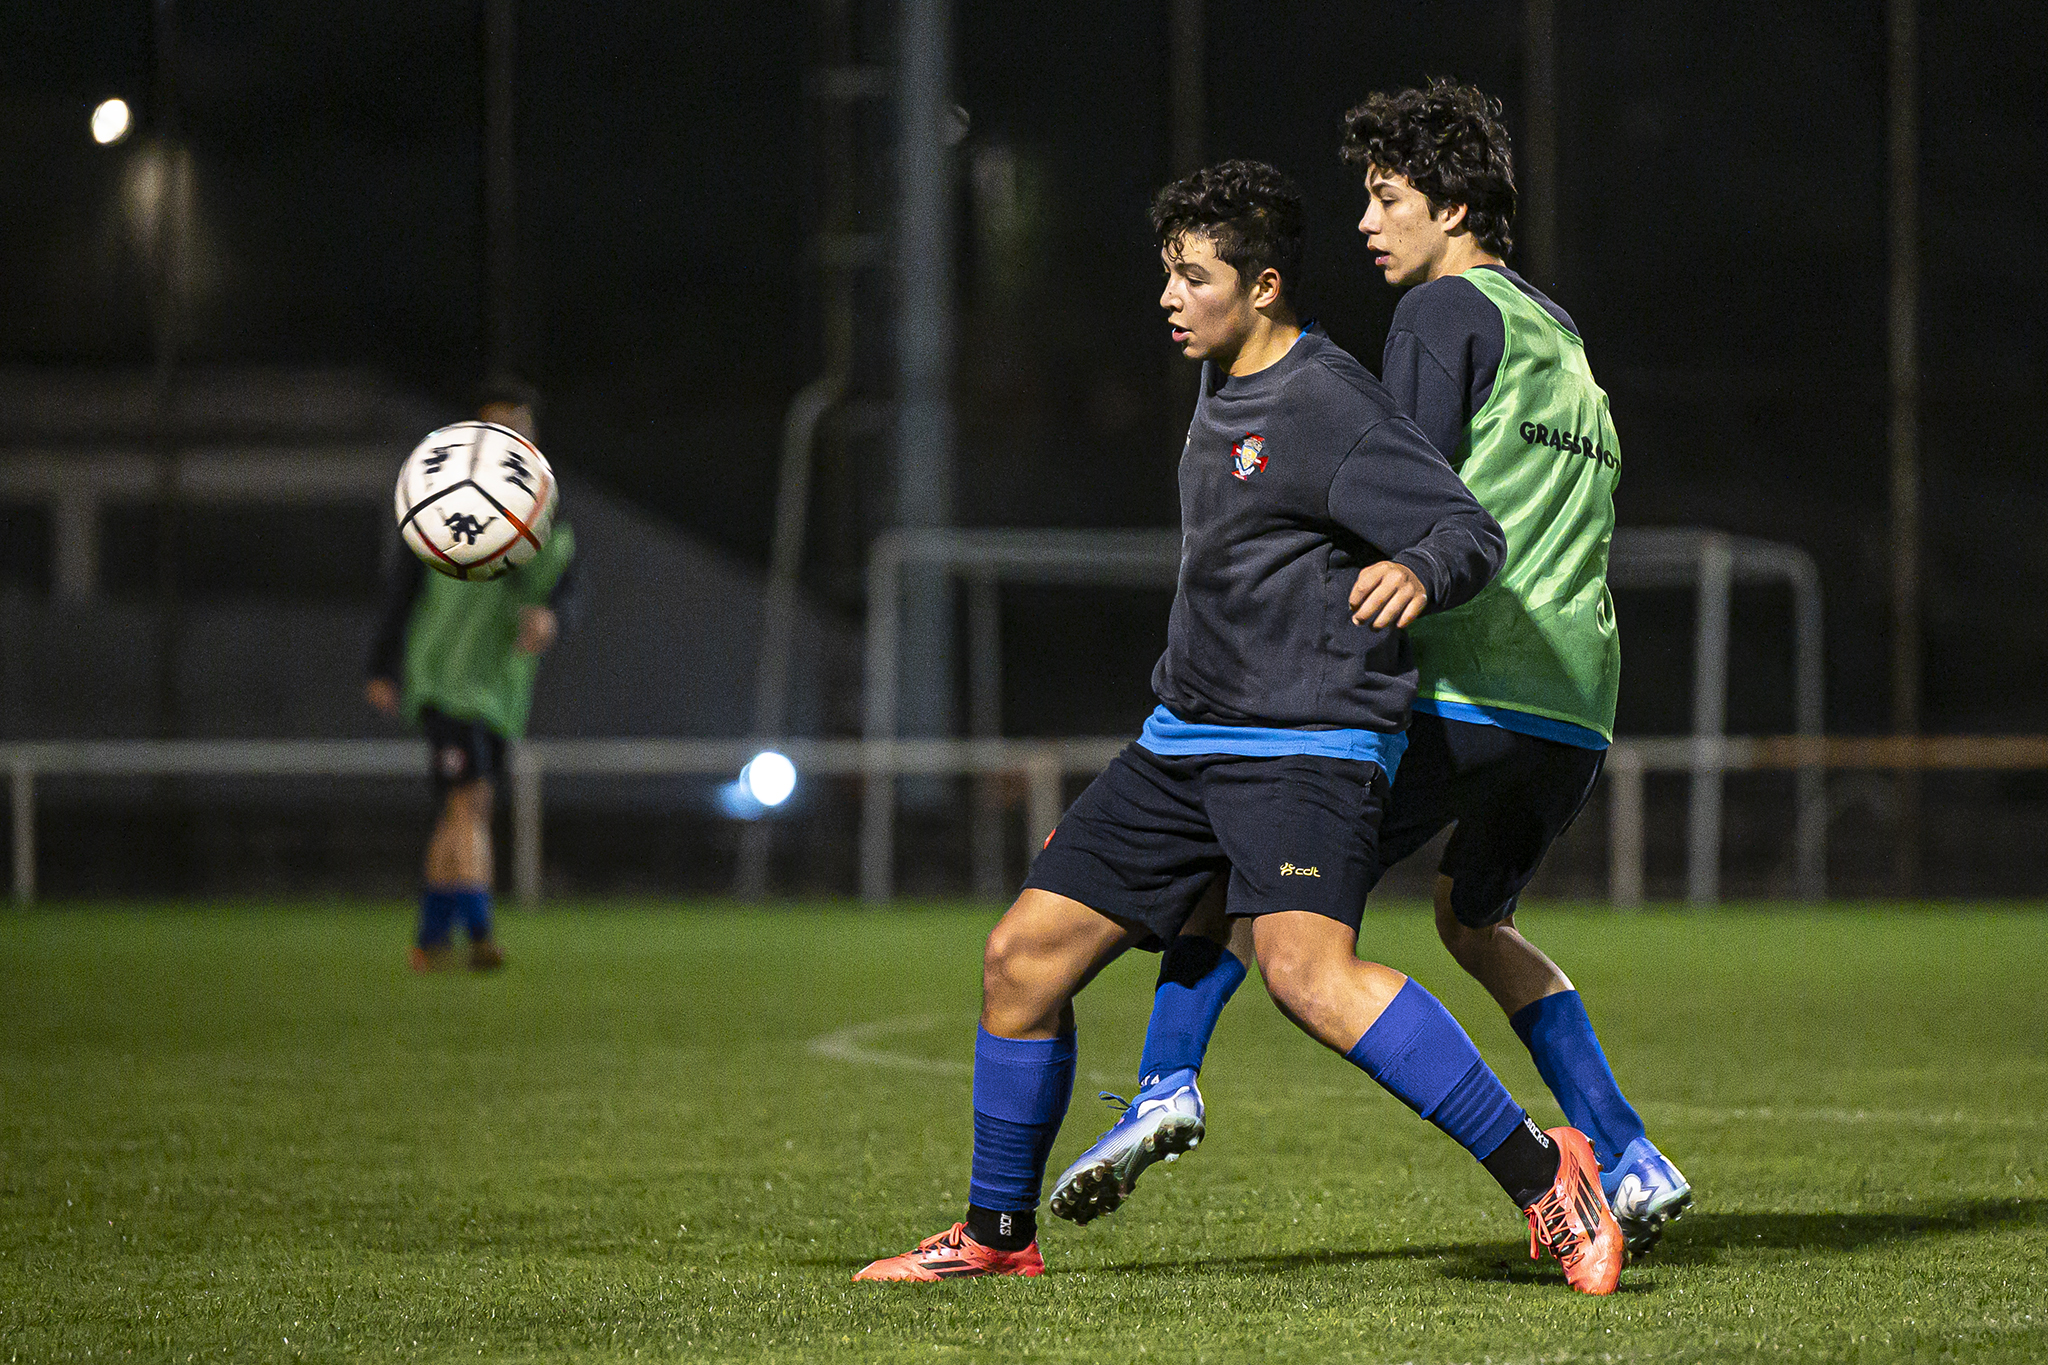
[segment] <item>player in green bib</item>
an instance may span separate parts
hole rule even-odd
[[[420,914],[410,961],[415,971],[436,971],[456,965],[453,935],[458,920],[467,934],[469,967],[484,971],[502,966],[506,959],[493,934],[491,818],[497,777],[504,771],[507,741],[524,737],[540,656],[554,641],[579,600],[574,533],[559,520],[543,548],[526,564],[496,579],[465,582],[428,571],[416,557],[394,542],[385,610],[372,652],[365,693],[373,708],[418,725],[428,739],[439,812],[426,851]],[[534,437],[532,391],[512,381],[496,381],[482,393],[477,417]]]
[[[1404,293],[1384,348],[1382,377],[1399,407],[1445,455],[1505,534],[1509,550],[1503,570],[1470,603],[1419,619],[1409,628],[1419,676],[1408,739],[1377,845],[1382,872],[1454,825],[1436,884],[1436,922],[1447,949],[1501,1004],[1572,1124],[1593,1139],[1606,1192],[1634,1255],[1647,1251],[1692,1198],[1688,1182],[1651,1142],[1614,1078],[1579,995],[1561,969],[1515,927],[1516,899],[1589,796],[1613,733],[1620,650],[1606,573],[1621,455],[1606,396],[1593,378],[1578,329],[1566,312],[1506,266],[1515,200],[1509,145],[1497,105],[1477,90],[1445,82],[1373,97],[1347,113],[1343,158],[1363,175],[1369,203],[1359,226],[1376,269]],[[1147,1164],[1188,1150],[1205,1130],[1196,1076],[1221,1009],[1243,977],[1250,951],[1217,916],[1194,925],[1166,952],[1140,1067],[1140,1089],[1122,1118],[1054,1186],[1052,1212],[1082,1222],[1114,1208]]]

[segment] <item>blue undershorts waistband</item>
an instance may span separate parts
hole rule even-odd
[[[1418,697],[1413,704],[1412,710],[1466,723],[1494,726],[1518,733],[1588,749],[1605,750],[1610,742],[1597,731],[1568,722],[1510,708],[1485,706],[1472,703]]]
[[[1184,721],[1161,704],[1147,719],[1137,743],[1157,755],[1172,757],[1225,754],[1255,757],[1311,755],[1377,763],[1391,784],[1409,739],[1405,732],[1390,733],[1360,729],[1311,730],[1207,724]]]

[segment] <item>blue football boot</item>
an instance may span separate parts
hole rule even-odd
[[[1663,1234],[1664,1225],[1680,1216],[1693,1205],[1692,1190],[1682,1173],[1646,1138],[1632,1140],[1612,1169],[1602,1171],[1602,1185],[1623,1234],[1629,1256],[1636,1257],[1651,1251]]]
[[[1048,1204],[1053,1214],[1081,1225],[1115,1210],[1131,1192],[1141,1171],[1158,1160],[1173,1161],[1199,1144],[1204,1134],[1204,1108],[1194,1069],[1182,1069],[1159,1077],[1143,1087],[1128,1103],[1104,1091],[1101,1097],[1124,1106],[1120,1119],[1058,1178]]]

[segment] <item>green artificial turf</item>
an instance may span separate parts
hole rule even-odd
[[[2048,1012],[2042,911],[1836,908],[1637,914],[1535,907],[1522,922],[1577,978],[1625,1087],[1698,1190],[1699,1207],[1604,1301],[1569,1294],[1553,1263],[1530,1264],[1520,1220],[1473,1161],[1342,1062],[1302,1038],[1249,983],[1224,1019],[1205,1078],[1211,1138],[1183,1162],[1151,1171],[1124,1210],[1083,1230],[1047,1220],[1044,1279],[853,1286],[852,1271],[954,1221],[967,1191],[969,1060],[985,909],[568,907],[504,919],[512,966],[496,978],[409,976],[403,907],[71,908],[0,917],[0,1361],[121,1360],[1433,1361],[2038,1360],[2048,1357]],[[1128,1084],[1149,999],[1154,959],[1134,954],[1083,995],[1081,1077],[1055,1170],[1113,1117],[1092,1094]],[[1424,912],[1370,915],[1365,951],[1421,977],[1467,1024],[1512,1089],[1550,1123],[1556,1111],[1504,1019],[1443,955]]]

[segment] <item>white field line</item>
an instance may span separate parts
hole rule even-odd
[[[894,1052],[871,1044],[893,1036],[918,1033],[960,1022],[949,1016],[907,1016],[850,1026],[808,1039],[805,1050],[814,1055],[857,1065],[882,1067],[928,1074],[971,1076],[973,1068],[971,1060],[930,1058]],[[1078,1073],[1078,1078],[1094,1085],[1131,1085],[1131,1078],[1090,1071]]]
[[[1984,1115],[1960,1111],[1917,1111],[1827,1107],[1722,1107],[1656,1102],[1648,1102],[1639,1107],[1678,1122],[1737,1122],[1742,1121],[1816,1123],[1926,1127],[2034,1128],[2048,1126],[2048,1115],[2034,1114]]]
[[[911,1016],[850,1026],[812,1038],[805,1045],[811,1054],[857,1065],[886,1067],[929,1074],[971,1074],[972,1063],[966,1060],[926,1058],[892,1052],[869,1045],[874,1041],[900,1034],[925,1032],[950,1021],[940,1016]]]
[[[1744,1122],[2029,1129],[2048,1126],[2048,1114],[1983,1115],[1959,1111],[1911,1111],[1834,1107],[1791,1107],[1771,1106],[1725,1107],[1649,1101],[1638,1106],[1669,1122],[1716,1123]],[[931,1058],[892,1051],[876,1044],[897,1036],[920,1033],[959,1022],[947,1016],[923,1015],[902,1017],[849,1026],[809,1039],[805,1049],[813,1055],[860,1066],[878,1067],[935,1075],[972,1075],[970,1059]],[[1340,1100],[1357,1095],[1357,1088],[1317,1085],[1285,1090],[1284,1097],[1296,1100]],[[1078,1077],[1092,1085],[1130,1085],[1130,1077],[1090,1071]]]

